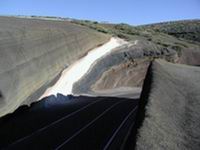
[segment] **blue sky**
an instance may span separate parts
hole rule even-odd
[[[71,17],[69,18],[84,19],[102,21],[106,21],[116,23],[122,23],[120,22],[128,23],[133,25],[144,24],[166,21],[174,20],[187,19],[200,19],[200,0],[0,0],[0,15],[33,15],[50,16]]]

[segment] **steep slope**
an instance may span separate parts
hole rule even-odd
[[[140,102],[139,107],[138,121],[136,127],[140,127],[138,133],[136,141],[137,142],[136,149],[178,149],[182,150],[185,149],[189,149],[196,150],[200,148],[200,111],[199,113],[200,105],[200,67],[195,67],[183,65],[168,63],[162,60],[158,60],[153,63],[149,69],[146,77]]]
[[[10,17],[0,17],[0,116],[4,115],[16,109],[19,105],[29,103],[33,100],[35,101],[42,93],[42,89],[45,89],[48,85],[61,71],[63,69],[82,56],[91,49],[96,47],[108,41],[110,36],[102,34],[87,28],[73,24],[67,21],[55,21],[34,19],[30,19]]]

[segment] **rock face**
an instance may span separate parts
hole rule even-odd
[[[140,120],[141,125],[138,132],[136,145],[136,149],[176,149],[180,150],[187,149],[191,149],[195,150],[200,149],[200,111],[199,113],[200,105],[200,67],[195,67],[183,65],[168,63],[162,60],[160,60],[153,63],[149,69],[144,84],[141,99],[140,101],[139,116],[138,120]]]
[[[32,100],[37,100],[43,90],[64,68],[85,54],[89,50],[98,46],[108,41],[110,37],[94,31],[85,27],[79,26],[66,21],[54,21],[31,19],[8,17],[0,17],[0,117],[15,110],[20,104],[29,104]]]

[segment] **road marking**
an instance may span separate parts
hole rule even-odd
[[[114,133],[110,139],[107,143],[103,150],[107,150],[115,137],[116,137],[117,134],[123,126],[133,112],[135,112],[136,108],[137,110],[137,105],[133,110],[132,109],[130,113],[129,111],[129,113],[120,125]]]

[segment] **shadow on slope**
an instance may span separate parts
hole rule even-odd
[[[74,110],[75,110],[83,105],[88,103],[92,101],[89,97],[88,99],[83,101],[84,97],[80,96],[81,97],[73,97],[72,95],[66,96],[65,96],[61,94],[57,94],[57,98],[53,95],[45,98],[40,101],[32,103],[30,106],[26,105],[21,106],[14,112],[0,118],[0,136],[5,138],[3,138],[0,143],[0,148],[10,144],[18,139],[26,136],[37,130],[62,117]]]
[[[130,149],[130,150],[135,148],[136,144],[137,136],[138,129],[142,126],[145,116],[146,113],[145,108],[148,102],[147,100],[149,96],[151,90],[152,80],[152,63],[150,63],[149,67],[148,67],[146,75],[142,89],[142,90],[138,106],[138,112],[137,110],[136,120],[131,132],[130,136],[127,142],[127,144],[125,148],[126,149]]]
[[[120,102],[128,102],[123,109],[117,109],[117,114],[113,115],[111,120],[109,117],[106,122],[99,122],[101,124],[112,127],[113,124],[120,123],[119,116],[130,109],[137,108],[138,100],[122,98],[108,97],[98,97],[76,96],[69,95],[65,96],[59,93],[56,98],[54,95],[45,98],[42,100],[31,104],[30,107],[26,106],[22,106],[13,113],[0,118],[0,137],[3,137],[0,142],[0,148],[4,148],[8,146],[12,147],[14,142],[18,146],[23,146],[25,147],[34,143],[35,141],[36,145],[34,147],[30,147],[30,149],[45,147],[53,144],[54,146],[61,141],[66,138],[66,136],[71,134],[71,132],[77,132],[83,126],[89,122],[91,122],[91,118],[95,118],[104,111],[111,106],[116,103]],[[126,139],[124,139],[131,125],[134,121],[135,117],[130,117],[129,121],[126,122],[126,129],[120,130],[120,135],[122,136],[116,138],[118,143],[115,142],[115,146],[121,144],[121,143],[126,144]],[[42,132],[42,134],[47,137],[42,138],[38,141],[37,135],[42,129],[57,126],[58,127],[54,136],[48,133]],[[107,131],[105,127],[100,126],[102,129],[95,131],[95,136],[98,135],[94,140],[95,141],[103,135],[106,136],[110,136]],[[97,147],[103,145],[92,145],[91,142],[90,137],[87,137],[84,141],[88,145]],[[65,117],[73,114],[77,114],[72,117],[67,118]],[[117,130],[114,128],[108,132]],[[53,142],[49,142],[51,138],[53,138]],[[59,126],[62,120],[62,127]],[[101,143],[106,142],[104,140],[100,141]],[[130,116],[135,116],[136,113],[132,113],[134,114]],[[120,108],[123,105],[119,105]],[[37,137],[34,139],[35,135]],[[82,145],[78,145],[79,147]]]

